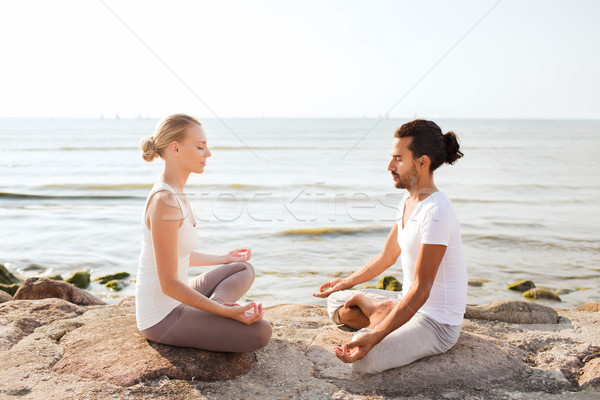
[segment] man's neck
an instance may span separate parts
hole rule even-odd
[[[423,201],[433,193],[438,191],[433,180],[433,176],[432,174],[428,176],[418,178],[416,184],[411,187],[407,189],[410,197],[413,201],[418,202]]]

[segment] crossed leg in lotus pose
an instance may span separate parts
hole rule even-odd
[[[362,294],[354,294],[339,310],[339,319],[341,323],[356,329],[363,329],[361,328],[374,329],[393,309],[397,303],[392,300],[379,301],[366,296]]]

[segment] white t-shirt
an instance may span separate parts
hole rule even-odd
[[[419,311],[423,312],[441,324],[458,325],[462,323],[466,307],[467,287],[467,274],[465,261],[463,253],[459,220],[451,201],[441,192],[437,191],[416,205],[410,217],[406,222],[404,229],[402,229],[402,218],[405,202],[409,194],[402,199],[397,212],[398,235],[398,242],[401,249],[401,261],[403,273],[403,292],[407,293],[414,280],[415,267],[421,244],[432,244],[448,246],[439,267],[428,299]]]

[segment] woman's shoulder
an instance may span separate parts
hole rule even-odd
[[[148,207],[156,211],[168,211],[172,212],[174,208],[175,209],[179,210],[179,204],[174,193],[168,189],[164,188],[157,191],[153,194],[149,200]]]

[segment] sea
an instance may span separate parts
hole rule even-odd
[[[202,119],[212,153],[203,174],[191,176],[185,189],[199,224],[197,251],[221,255],[235,248],[251,248],[257,277],[243,301],[260,301],[266,306],[284,303],[326,303],[311,295],[323,283],[337,276],[347,276],[379,253],[395,220],[397,206],[406,191],[395,189],[388,167],[394,131],[409,119]],[[562,303],[539,302],[568,309],[590,301],[600,301],[600,121],[447,119],[436,121],[444,132],[451,130],[458,136],[464,156],[454,165],[444,165],[434,173],[437,187],[452,200],[460,218],[469,279],[481,285],[468,287],[468,304],[479,304],[502,299],[523,299],[522,294],[505,289],[511,282],[530,278],[538,286],[561,290]],[[0,263],[22,277],[61,274],[64,278],[79,270],[89,270],[93,277],[125,270],[131,274],[126,288],[116,293],[93,281],[88,290],[112,304],[135,293],[135,279],[141,240],[141,219],[146,196],[163,169],[163,161],[145,162],[138,146],[141,139],[152,134],[158,121],[151,119],[0,119]],[[402,281],[400,260],[386,272]],[[190,277],[202,273],[211,267],[192,267]]]

